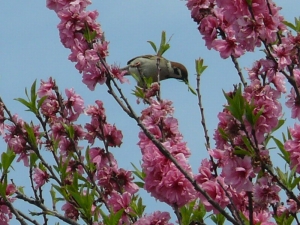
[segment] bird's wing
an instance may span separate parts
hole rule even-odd
[[[128,65],[133,61],[138,58],[145,58],[149,59],[156,56],[152,55],[149,54],[149,55],[138,56],[134,58],[133,58],[127,62],[127,66]]]

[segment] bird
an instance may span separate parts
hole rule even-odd
[[[122,71],[126,71],[126,75],[138,76],[139,80],[138,82],[138,86],[143,86],[143,78],[147,78],[151,77],[153,82],[158,82],[158,72],[160,81],[165,80],[170,78],[174,78],[183,81],[188,85],[188,73],[186,67],[180,63],[167,60],[167,59],[161,56],[153,55],[144,55],[142,56],[138,56],[132,59],[127,62],[127,66],[121,69]]]

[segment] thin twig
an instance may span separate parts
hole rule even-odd
[[[201,77],[200,74],[197,74],[197,86],[196,90],[198,98],[198,103],[201,115],[201,123],[203,128],[205,140],[206,140],[206,144],[205,144],[207,151],[210,149],[210,141],[208,133],[208,129],[207,129],[205,117],[203,104],[202,103],[202,98],[200,90],[200,81]],[[219,174],[217,172],[217,166],[213,159],[214,158],[210,155],[209,155],[211,163],[212,163],[215,174],[215,175]]]
[[[237,71],[241,81],[244,87],[245,87],[247,86],[247,82],[246,82],[242,73],[242,71],[237,60],[237,58],[232,55],[231,56],[232,62],[233,62],[235,67]]]
[[[43,204],[41,202],[34,199],[29,198],[20,192],[18,190],[16,193],[16,198],[23,200],[25,200],[24,201],[36,206],[41,209],[42,209],[42,213],[56,217],[65,222],[72,225],[78,225],[80,224],[71,219],[67,218],[67,217],[60,214],[55,211],[49,209]]]

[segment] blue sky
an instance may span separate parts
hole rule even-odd
[[[60,42],[56,27],[59,21],[55,13],[46,8],[46,1],[20,1],[13,0],[2,2],[0,12],[0,28],[1,32],[0,43],[0,95],[10,109],[12,113],[17,113],[25,120],[34,119],[31,115],[25,112],[25,108],[12,99],[25,96],[24,91],[25,87],[29,88],[35,79],[39,81],[52,76],[57,82],[63,93],[65,88],[74,88],[77,93],[83,96],[86,105],[93,104],[96,99],[102,100],[107,111],[107,115],[109,123],[115,123],[117,127],[123,131],[124,139],[121,148],[112,150],[118,160],[120,167],[131,170],[130,161],[138,165],[141,155],[137,145],[139,131],[135,122],[128,118],[109,95],[105,86],[97,86],[96,90],[92,92],[81,82],[81,76],[75,68],[73,63],[68,60],[69,50],[64,48]],[[98,10],[100,14],[98,20],[106,36],[106,40],[110,42],[109,48],[110,54],[106,61],[110,63],[116,63],[124,66],[129,59],[139,55],[155,53],[146,41],[151,40],[159,44],[161,31],[165,29],[168,37],[172,35],[171,48],[164,56],[169,59],[184,64],[188,70],[191,85],[195,87],[196,83],[194,62],[196,58],[202,57],[208,68],[202,77],[201,90],[209,133],[212,134],[218,122],[216,116],[225,102],[221,90],[229,91],[239,80],[231,61],[220,59],[218,52],[207,50],[194,22],[190,17],[190,11],[185,7],[186,1],[165,0],[161,1],[140,1],[108,0],[106,1],[95,1],[88,9],[93,10]],[[189,92],[184,84],[174,80],[162,81],[162,97],[174,101],[175,116],[179,121],[180,129],[192,152],[191,163],[195,173],[202,158],[207,155],[204,145],[205,142],[200,121],[200,115],[196,97]],[[290,21],[299,14],[298,0],[278,1],[283,7],[282,14]],[[122,88],[136,111],[140,112],[142,105],[136,105],[135,98],[130,94],[135,82],[130,78],[130,84],[124,84]],[[156,203],[152,198],[147,198],[148,213],[157,209],[170,211],[169,207],[162,203]],[[242,67],[250,67],[258,53],[248,54],[240,60]],[[23,178],[29,177],[18,170],[22,168],[16,167],[15,181],[17,185],[23,185]],[[0,140],[0,152],[6,151],[6,144]]]

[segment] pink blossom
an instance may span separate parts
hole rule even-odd
[[[102,101],[96,101],[96,106],[89,106],[86,110],[86,114],[92,116],[91,123],[86,123],[85,128],[86,128],[88,132],[86,136],[85,135],[85,139],[87,139],[89,143],[93,144],[96,138],[107,141],[110,146],[119,146],[122,142],[122,136],[123,138],[121,131],[117,130],[115,126],[106,123],[106,117],[105,112]]]
[[[195,176],[195,181],[196,179],[197,183],[201,184],[210,180],[213,178],[212,173],[212,162],[207,159],[203,159],[201,163],[201,165],[198,170],[199,172],[199,174]]]
[[[205,41],[207,48],[210,49],[212,48],[212,43],[217,37],[217,29],[219,25],[217,18],[213,16],[208,16],[204,18],[198,28],[200,32],[203,36],[203,38]]]
[[[297,97],[294,88],[291,88],[290,94],[285,97],[288,98],[287,102],[284,104],[289,108],[291,108],[291,118],[298,118],[296,119],[300,120],[300,102]]]
[[[150,150],[149,145],[146,150],[143,154],[143,162],[142,166],[143,170],[146,174],[145,183],[145,189],[153,196],[159,200],[167,203],[173,206],[178,206],[180,207],[184,205],[188,202],[195,198],[195,191],[192,185],[176,167],[159,152],[155,149]],[[179,163],[187,172],[191,174],[191,168],[187,164],[186,159],[182,153],[176,155],[176,158]]]
[[[231,196],[232,201],[236,208],[240,211],[244,211],[249,208],[249,204],[248,193],[244,191],[238,191],[230,186],[226,190],[230,197]]]
[[[100,187],[104,188],[107,194],[112,193],[110,192],[114,191],[113,186],[115,181],[114,178],[114,168],[113,168],[109,166],[103,166],[105,167],[98,168],[97,171],[95,178],[98,182],[97,183]]]
[[[91,62],[96,61],[95,58],[98,59],[95,51],[93,49],[92,53],[88,48],[88,43],[87,45],[86,41],[82,35],[80,37],[77,33],[75,39],[71,39],[68,41],[72,43],[68,43],[66,44],[70,45],[71,53],[68,58],[71,61],[76,63],[75,67],[81,72],[87,67],[90,67],[91,65],[92,64],[88,62]]]
[[[53,81],[51,76],[48,81],[45,81],[41,80],[40,88],[38,89],[37,94],[39,98],[41,98],[45,96],[51,96],[53,95],[53,91],[56,85],[54,81],[54,79]]]
[[[86,123],[88,124],[85,125],[85,129],[89,132],[87,132],[85,138],[88,142],[89,143],[93,145],[97,136],[98,136],[98,128],[99,126],[98,122],[99,122],[96,118],[92,118],[91,124]]]
[[[283,214],[288,215],[289,215],[288,209],[282,204],[281,204],[277,207],[276,216],[280,216],[279,217],[283,215]]]
[[[219,123],[218,124],[218,128],[215,130],[214,139],[216,141],[216,145],[217,149],[229,149],[232,147],[229,145],[229,141],[235,145],[239,145],[238,146],[242,144],[241,136],[245,135],[244,131],[241,131],[240,127],[241,123],[231,115],[229,111],[225,109],[226,110],[224,110],[218,114]],[[228,137],[228,139],[224,138],[224,136],[220,133],[220,129],[224,131]]]
[[[136,193],[139,189],[137,185],[133,182],[134,178],[131,172],[123,169],[121,168],[116,171],[115,169],[115,177],[113,178],[115,182],[114,186],[114,190],[118,190],[120,188],[131,194],[132,194]]]
[[[106,78],[105,69],[102,64],[101,66],[95,67],[97,66],[93,66],[84,70],[82,78],[82,82],[87,85],[88,88],[92,91],[94,90],[97,83],[102,84],[103,84],[106,82]],[[101,68],[98,68],[99,67]]]
[[[87,116],[88,115],[99,117],[103,119],[101,120],[105,120],[106,119],[105,110],[104,105],[103,107],[103,102],[99,100],[97,100],[95,101],[96,105],[92,106],[88,106],[85,112],[86,112]]]
[[[93,43],[93,49],[103,58],[107,57],[109,55],[108,46],[109,42],[105,41],[103,41],[99,42]]]
[[[182,142],[181,139],[177,141],[177,142],[173,140],[170,140],[163,143],[163,145],[170,153],[174,155],[183,154],[185,158],[186,158],[190,157],[191,153],[189,149],[186,144],[186,142]]]
[[[0,207],[0,224],[3,225],[9,225],[10,223],[9,221],[11,220],[13,216],[8,206],[7,206],[3,204],[1,204]]]
[[[13,215],[10,210],[8,206],[6,204],[2,198],[0,201],[0,224],[3,225],[7,225],[12,224],[8,222],[12,219]],[[14,184],[7,184],[5,192],[6,197],[6,201],[10,202],[10,203],[14,202],[16,198],[12,197],[11,196],[16,192],[16,188]]]
[[[182,139],[182,135],[179,133],[178,126],[178,120],[176,118],[170,117],[168,117],[163,121],[164,123],[163,129],[165,138],[170,139],[175,139],[180,140]]]
[[[296,172],[299,173],[300,173],[300,125],[296,124],[294,125],[294,129],[292,128],[288,129],[290,130],[290,133],[293,139],[292,140],[288,140],[284,143],[284,147],[290,154],[290,167],[291,169],[296,168]]]
[[[200,23],[200,22],[205,16],[205,14],[209,8],[211,2],[208,0],[188,0],[186,6],[187,4],[188,9],[191,10],[191,15],[195,22]]]
[[[6,195],[9,199],[9,196],[13,195],[16,191],[17,190],[15,185],[13,184],[8,184],[6,188]],[[10,200],[11,201],[12,201],[11,197]]]
[[[283,93],[287,92],[286,91],[285,83],[285,79],[284,75],[277,70],[277,66],[274,61],[267,59],[266,60],[262,59],[260,61],[263,68],[261,71],[262,75],[266,73],[266,75],[269,81],[270,82],[274,84],[277,90]]]
[[[49,181],[49,173],[48,175],[47,171],[44,171],[38,168],[35,168],[33,169],[34,173],[33,179],[36,184],[35,189],[37,189],[44,185],[45,183]]]
[[[43,102],[41,106],[41,113],[45,116],[50,118],[55,119],[57,113],[59,112],[60,106],[56,96],[54,93],[52,93],[47,96],[47,97]]]
[[[122,143],[122,140],[123,136],[121,131],[116,128],[115,125],[106,124],[105,123],[103,127],[104,137],[105,139],[108,145],[109,146],[114,147],[118,146],[119,148]]]
[[[293,72],[294,78],[297,86],[300,87],[300,70],[298,69],[294,69]]]
[[[84,169],[82,165],[81,166],[81,162],[85,161],[84,160],[84,158],[82,155],[80,158],[80,162],[79,160],[72,160],[68,161],[68,165],[66,171],[69,175],[73,176],[74,173],[78,173],[79,175],[83,175],[84,173]],[[65,159],[63,158],[64,163],[66,161],[64,161]]]
[[[275,42],[277,37],[277,33],[281,24],[282,20],[278,15],[273,12],[271,16],[268,12],[266,13],[266,12],[258,15],[256,16],[257,20],[260,16],[262,20],[262,23],[259,30],[258,29],[259,35],[259,36],[269,44]]]
[[[299,206],[298,208],[297,203],[296,201],[292,199],[288,199],[287,204],[288,204],[288,208],[289,212],[294,214],[298,212],[299,210]]]
[[[82,9],[86,8],[90,3],[91,5],[91,0],[78,0],[74,1],[66,0],[47,0],[47,4],[46,2],[48,8],[55,11],[56,12],[60,11],[63,8],[69,6],[69,4],[79,4]]]
[[[125,83],[125,82],[129,83],[129,80],[126,78],[125,77],[126,71],[121,71],[116,65],[112,65],[110,68],[111,72],[113,76],[114,77],[118,79],[121,83]]]
[[[94,147],[89,149],[89,153],[91,162],[95,164],[97,169],[100,169],[109,165],[110,161],[111,163],[113,159],[114,161],[113,155],[110,153],[105,153],[104,149],[102,149],[98,147]],[[109,154],[109,158],[108,156]]]
[[[225,208],[229,203],[229,198],[227,197],[225,192],[224,189],[226,190],[227,189],[227,185],[226,185],[221,177],[220,177],[214,181],[212,180],[210,180],[201,184],[201,188],[222,208]],[[200,197],[201,201],[204,205],[207,211],[209,211],[214,210],[212,211],[216,214],[220,212],[212,206],[204,196],[200,194]],[[222,186],[219,185],[221,184]]]
[[[77,120],[80,114],[83,113],[84,109],[84,103],[82,97],[77,94],[74,93],[76,92],[72,89],[66,89],[65,92],[68,99],[67,101],[64,101],[65,107],[65,115],[69,121],[73,121]]]
[[[278,65],[279,69],[286,69],[284,68],[292,63],[290,56],[293,55],[293,46],[291,43],[290,45],[284,44],[280,44],[278,45],[274,45],[273,48],[273,55],[278,58]]]
[[[282,106],[278,100],[280,97],[280,92],[279,92],[272,88],[268,84],[262,87],[259,81],[256,80],[250,84],[252,85],[247,86],[244,91],[244,96],[248,102],[255,106],[253,112],[255,116],[258,112],[262,112],[262,113],[256,122],[254,126],[250,124],[246,121],[246,128],[249,133],[251,133],[254,128],[256,139],[260,145],[264,140],[264,135],[270,132],[277,126],[279,118],[282,114]]]
[[[128,192],[128,193],[132,194],[136,193],[139,189],[137,185],[133,182],[134,177],[133,179],[132,173],[123,169],[119,169],[118,170],[117,165],[113,167],[105,166],[97,169],[96,179],[98,180],[98,185],[105,188],[106,192],[117,191],[121,192],[124,191]]]
[[[224,12],[224,17],[226,21],[230,24],[234,23],[237,19],[244,16],[248,16],[249,14],[247,2],[240,0],[232,0],[234,1],[228,0],[216,0],[217,6],[223,10]]]
[[[127,216],[125,215],[133,212],[133,211],[130,206],[130,205],[132,197],[131,193],[125,192],[122,194],[119,193],[115,191],[113,191],[107,203],[111,207],[114,212],[117,212],[122,209],[124,210],[122,218],[121,217],[122,223],[120,224],[129,224],[129,221]]]
[[[168,212],[163,212],[157,211],[149,215],[147,215],[141,218],[136,222],[135,221],[134,225],[173,225],[173,223],[170,223],[168,222],[171,218]]]
[[[23,120],[17,117],[19,116],[15,115],[14,114],[13,119],[14,123],[11,125],[5,125],[5,127],[7,131],[4,136],[4,141],[8,144],[9,148],[13,150],[19,157],[16,162],[23,161],[25,166],[29,166],[28,162],[28,158],[31,152],[31,147],[32,146],[27,143],[27,132],[25,128],[25,124]],[[36,144],[40,142],[40,137],[39,126],[35,125],[33,125],[33,132],[36,140]]]
[[[231,37],[228,37],[224,40],[214,40],[212,43],[212,47],[216,50],[220,52],[220,56],[225,59],[226,58],[227,58],[231,55],[235,57],[238,57],[245,53],[237,42],[235,38]]]
[[[256,204],[262,206],[260,207],[268,208],[266,207],[270,205],[268,204],[274,204],[279,203],[280,199],[279,196],[279,192],[281,189],[280,187],[275,184],[272,180],[272,177],[266,175],[262,177],[258,179],[258,180],[254,186],[253,195],[253,199]]]
[[[258,38],[259,34],[258,35],[258,30],[260,26],[263,26],[262,21],[257,19],[258,20],[253,20],[251,15],[238,18],[234,24],[235,33],[236,40],[244,50],[250,51],[254,51],[255,47],[259,47],[261,42]]]
[[[152,196],[173,206],[183,206],[188,202],[195,198],[195,190],[191,184],[175,166],[173,163],[163,156],[150,139],[146,136],[144,132],[140,132],[139,135],[140,140],[138,144],[141,149],[143,156],[143,161],[142,168],[146,175],[145,182],[145,188]],[[173,112],[173,108],[170,101],[160,101],[150,100],[151,103],[149,107],[142,111],[141,121],[152,134],[154,136],[159,139],[163,136],[164,140],[162,144],[165,148],[168,151],[176,158],[178,162],[188,173],[192,173],[191,169],[187,162],[187,157],[190,157],[190,152],[186,145],[186,143],[182,142],[182,136],[178,130],[178,123],[176,119],[172,117]]]
[[[227,161],[227,164],[225,164],[222,171],[222,175],[225,179],[226,184],[232,185],[237,191],[245,190],[246,191],[252,191],[253,185],[249,179],[255,177],[251,163],[251,158],[247,156],[246,155],[243,159],[238,157],[235,157]]]
[[[78,210],[73,206],[74,205],[68,202],[66,202],[62,207],[61,209],[66,212],[65,213],[64,215],[66,216],[66,217],[76,221],[76,219],[77,221],[79,217],[79,213]]]
[[[58,141],[59,141],[61,136],[65,136],[66,132],[64,127],[63,124],[65,124],[65,120],[64,122],[62,118],[61,118],[57,120],[50,125],[51,129],[51,134],[52,138],[53,138]]]
[[[148,99],[152,97],[157,95],[157,94],[160,89],[159,83],[155,82],[151,84],[150,88],[146,90],[145,98]]]
[[[253,212],[253,224],[266,225],[275,225],[278,223],[271,222],[272,216],[272,214],[270,212],[263,210],[259,211],[257,211]],[[247,219],[248,218],[249,220],[249,213],[250,212],[246,211],[244,212],[243,212]]]

